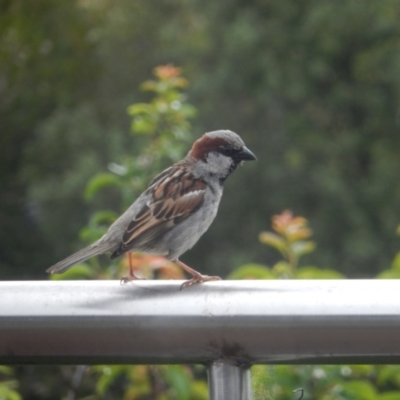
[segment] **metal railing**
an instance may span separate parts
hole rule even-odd
[[[282,280],[278,281],[227,281],[211,282],[180,290],[181,281],[140,281],[122,285],[117,281],[52,281],[0,282],[0,364],[104,364],[156,364],[201,363],[208,365],[210,399],[251,400],[249,367],[254,364],[279,364],[400,363],[400,282],[393,280]]]

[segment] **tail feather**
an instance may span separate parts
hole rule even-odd
[[[64,259],[47,269],[46,272],[51,273],[63,273],[74,265],[84,261],[94,256],[102,254],[111,251],[116,246],[112,246],[108,243],[102,243],[96,242],[91,245],[79,251]]]

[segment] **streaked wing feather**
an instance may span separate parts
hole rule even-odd
[[[179,222],[183,221],[199,209],[204,200],[206,184],[203,180],[196,179],[185,170],[184,171],[180,168],[176,168],[175,171],[171,168],[168,174],[162,173],[161,180],[159,177],[154,180],[152,185],[147,189],[148,193],[153,193],[153,197],[142,209],[131,222],[124,233],[120,247],[113,253],[112,258],[116,257],[131,249],[136,249],[141,250],[149,248],[150,243],[163,235],[170,230]]]

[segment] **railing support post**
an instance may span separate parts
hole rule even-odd
[[[209,400],[251,400],[251,380],[250,369],[247,367],[234,365],[221,361],[216,361],[210,365],[208,369],[209,391]]]

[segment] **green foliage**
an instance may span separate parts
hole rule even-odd
[[[342,279],[346,277],[341,273],[332,269],[323,269],[312,266],[308,266],[310,267],[302,267],[297,269],[296,276],[297,279]]]
[[[285,278],[308,279],[340,279],[345,278],[343,274],[332,269],[323,269],[313,266],[299,267],[299,262],[302,257],[314,251],[316,247],[316,243],[308,239],[312,236],[312,232],[308,225],[308,221],[302,217],[294,217],[291,211],[286,210],[279,215],[272,216],[272,229],[276,232],[268,232],[264,231],[260,233],[259,238],[260,242],[278,251],[282,255],[283,260],[276,263],[271,268],[260,264],[246,264],[238,268],[231,273],[227,278],[234,279],[274,279]]]
[[[67,271],[63,274],[55,274],[51,276],[51,280],[74,280],[91,279],[93,276],[93,268],[86,264],[77,264],[74,268]]]
[[[133,367],[119,366],[96,366],[92,367],[90,372],[96,380],[95,392],[102,398],[105,398],[116,393],[116,383],[119,382],[119,394],[121,399],[133,399],[150,398],[156,400],[206,400],[208,397],[208,390],[206,381],[194,380],[193,371],[191,367],[171,365],[173,366],[137,366]],[[204,370],[204,367],[197,366],[200,368]]]
[[[128,107],[128,112],[132,117],[131,131],[137,144],[134,155],[126,157],[121,164],[112,163],[109,173],[96,174],[87,184],[85,194],[86,201],[92,201],[110,186],[119,192],[121,200],[120,214],[140,193],[151,178],[163,168],[182,158],[189,142],[192,141],[189,119],[195,116],[195,108],[186,102],[186,98],[182,91],[188,83],[181,75],[181,69],[169,65],[157,67],[154,71],[155,80],[147,81],[141,86],[143,90],[151,92],[154,97],[147,103],[137,103]],[[193,379],[193,370],[189,367],[175,366],[95,366],[89,369],[88,373],[95,382],[95,393],[104,398],[117,394],[123,399],[138,399],[148,396],[155,400],[206,400],[208,391],[205,381]],[[75,266],[62,275],[51,275],[50,279],[83,279],[119,277],[126,272],[126,261],[124,258],[102,267],[97,259],[90,259],[86,263]],[[91,243],[103,234],[109,225],[116,219],[118,214],[113,211],[104,210],[93,213],[86,227],[81,230],[81,240]],[[154,274],[157,269],[162,270],[159,276],[172,277],[177,268],[167,261],[160,262],[157,257],[133,255],[133,264],[143,275]],[[122,389],[117,387],[116,382],[123,382]],[[178,277],[182,277],[180,271]]]
[[[251,263],[252,264],[246,264],[242,266],[237,268],[228,275],[227,279],[233,280],[240,279],[276,279],[276,275],[267,267],[263,265]]]
[[[93,93],[94,81],[99,75],[99,68],[95,60],[92,43],[86,40],[90,28],[82,9],[70,2],[56,4],[47,0],[37,0],[34,5],[18,0],[0,2],[0,74],[1,78],[0,91],[0,184],[2,195],[0,201],[0,213],[2,220],[0,227],[1,256],[0,261],[0,273],[2,277],[33,276],[48,260],[48,256],[51,252],[46,231],[50,230],[51,220],[42,218],[40,211],[36,208],[38,203],[31,200],[40,191],[33,181],[40,186],[45,175],[54,175],[59,168],[47,160],[64,146],[60,143],[39,148],[28,157],[29,149],[35,148],[38,143],[37,131],[40,124],[53,113],[56,108],[60,110],[70,106],[79,99],[84,104]],[[63,155],[71,158],[67,148],[63,147]],[[57,164],[59,166],[66,157],[59,157]],[[55,211],[52,219],[60,222]],[[29,232],[25,240],[22,239],[23,232]],[[81,124],[79,130],[85,129],[83,120]],[[29,269],[24,272],[24,265],[29,265]],[[40,220],[40,229],[35,219]]]
[[[256,366],[252,368],[253,384],[253,394],[255,400],[276,400],[291,400],[296,399],[290,388],[300,387],[305,390],[304,399],[311,398],[322,400],[379,400],[400,399],[398,366],[341,365],[335,366],[280,366]],[[381,376],[387,377],[386,381]]]
[[[308,227],[308,223],[306,219],[299,217],[294,218],[291,212],[286,210],[280,215],[273,216],[272,224],[273,230],[277,233],[266,232],[262,232],[259,237],[260,241],[265,244],[274,248],[280,252],[284,258],[285,263],[280,263],[280,269],[283,274],[287,274],[293,277],[297,268],[298,262],[301,257],[314,251],[315,247],[315,243],[313,241],[307,240],[311,235],[311,231]]]
[[[303,388],[305,393],[304,399],[313,398],[320,400],[391,400],[400,399],[400,366],[348,365],[324,366],[301,366],[279,365],[277,366],[252,366],[253,394],[255,400],[271,399],[290,400],[294,399],[293,390],[298,387]],[[310,241],[311,231],[308,226],[308,221],[301,217],[294,217],[289,210],[272,218],[272,227],[275,232],[261,232],[259,241],[280,252],[285,260],[277,262],[271,269],[261,265],[247,264],[230,275],[237,276],[243,279],[275,279],[284,278],[307,279],[340,279],[345,278],[343,274],[331,269],[322,269],[312,266],[300,267],[299,263],[302,256],[309,252],[296,252],[297,248],[304,249]],[[377,278],[400,278],[400,252],[395,257],[390,268],[379,274]],[[300,247],[296,246],[297,241],[301,243]],[[311,241],[313,250],[316,244]]]
[[[400,138],[395,104],[400,95],[399,60],[400,3],[391,0],[360,2],[293,1],[289,0],[261,2],[252,0],[245,2],[217,2],[204,6],[199,3],[186,7],[178,17],[192,11],[192,20],[199,22],[185,26],[187,34],[171,35],[171,44],[183,43],[185,52],[180,58],[192,66],[202,124],[206,127],[216,123],[233,128],[244,135],[250,147],[255,149],[259,162],[236,175],[234,189],[226,188],[233,198],[227,202],[224,220],[216,219],[216,225],[205,245],[222,240],[222,254],[207,257],[204,264],[228,259],[237,265],[256,255],[256,262],[274,263],[275,259],[257,246],[252,232],[237,227],[251,226],[256,231],[262,231],[266,216],[288,207],[306,216],[311,222],[318,241],[319,251],[310,255],[311,264],[337,269],[346,275],[371,276],[386,268],[397,245],[392,233],[398,222],[396,218],[400,196],[398,182]],[[236,187],[251,187],[258,187],[251,196],[237,194]],[[233,256],[228,242],[241,243],[241,254]],[[199,43],[197,50],[193,49],[194,43]]]
[[[134,138],[135,149],[134,154],[126,157],[121,164],[112,163],[110,167],[111,173],[101,173],[92,178],[87,186],[85,195],[88,200],[92,199],[99,190],[111,185],[116,187],[122,197],[124,209],[131,204],[134,198],[138,196],[152,178],[164,168],[181,159],[193,139],[189,118],[193,118],[196,114],[195,108],[187,102],[186,95],[181,92],[189,83],[180,75],[181,69],[168,65],[155,68],[154,73],[156,79],[148,81],[141,85],[142,89],[154,95],[149,103],[137,103],[128,107],[128,112],[132,117],[131,131]]]
[[[391,264],[390,268],[383,271],[377,275],[377,278],[384,279],[399,279],[400,277],[400,252],[398,252],[394,258]],[[396,232],[400,237],[400,224],[397,228]]]
[[[0,110],[2,162],[0,172],[3,192],[10,193],[0,199],[0,212],[8,217],[0,227],[0,236],[6,256],[0,262],[4,276],[38,275],[43,266],[71,252],[77,245],[77,233],[94,209],[110,208],[119,202],[112,187],[105,188],[93,203],[85,204],[82,196],[87,180],[110,163],[141,148],[139,135],[129,138],[124,134],[130,122],[125,114],[126,104],[136,103],[132,110],[139,117],[131,121],[138,131],[151,129],[153,105],[144,103],[134,90],[155,64],[172,61],[181,64],[194,84],[187,90],[201,112],[196,132],[223,127],[234,129],[244,137],[250,148],[256,148],[259,162],[247,166],[227,183],[224,206],[209,233],[188,256],[188,262],[201,256],[207,272],[226,274],[231,265],[235,267],[250,259],[271,264],[275,261],[273,253],[267,255],[254,239],[255,232],[262,231],[265,218],[283,207],[289,207],[308,217],[318,238],[319,250],[310,255],[311,264],[337,269],[346,274],[374,275],[386,267],[397,244],[392,236],[400,193],[398,189],[399,149],[396,102],[400,92],[399,67],[399,4],[391,0],[364,3],[278,0],[264,3],[252,0],[201,4],[195,1],[159,2],[156,8],[150,2],[134,2],[127,0],[112,2],[81,1],[60,4],[46,0],[37,1],[34,10],[24,1],[14,0],[3,3],[0,24],[0,69],[2,77]],[[259,186],[257,193],[237,192],[236,188],[255,183]],[[31,228],[30,221],[36,225],[35,235],[22,234]],[[218,251],[212,243],[220,243]]]
[[[112,185],[118,186],[121,184],[119,179],[116,175],[109,173],[101,173],[103,174],[98,174],[93,178],[90,181],[86,187],[85,193],[84,195],[86,200],[90,201],[99,190]]]
[[[18,382],[13,378],[14,373],[12,368],[0,365],[0,400],[21,400],[22,398],[17,389],[18,387]]]
[[[4,1],[0,15],[0,73],[2,77],[0,111],[2,162],[0,170],[2,189],[7,195],[0,198],[0,212],[7,217],[0,227],[4,256],[0,261],[3,276],[38,275],[44,265],[71,252],[77,244],[75,237],[94,208],[110,208],[116,201],[113,189],[106,190],[90,205],[84,203],[82,196],[86,182],[97,171],[105,172],[106,164],[132,152],[141,139],[125,137],[129,122],[124,112],[127,104],[137,104],[132,110],[139,117],[133,121],[139,132],[151,119],[150,105],[143,102],[134,90],[154,65],[172,60],[182,65],[193,83],[188,93],[201,111],[197,132],[224,127],[241,132],[250,148],[256,148],[259,161],[237,173],[227,185],[224,207],[210,232],[187,257],[195,259],[201,256],[208,271],[228,272],[228,265],[238,266],[246,260],[274,263],[274,254],[267,256],[254,239],[255,232],[262,231],[264,217],[286,206],[310,218],[319,241],[319,251],[311,254],[310,263],[340,270],[344,273],[373,275],[385,268],[396,248],[393,232],[400,195],[398,188],[399,152],[396,100],[400,94],[399,65],[399,4],[391,0],[371,2],[336,2],[276,0],[265,3],[252,0],[210,3],[205,5],[195,1],[159,2],[155,8],[151,2],[117,1],[87,1],[60,3],[45,0],[35,1],[35,8],[20,0]],[[261,188],[250,196],[234,189],[255,183]],[[23,235],[33,227],[34,235]],[[218,251],[211,244],[222,243]]]
[[[197,131],[226,127],[239,132],[260,159],[233,176],[226,186],[223,206],[213,227],[188,256],[188,261],[201,259],[203,271],[224,275],[229,268],[246,264],[231,273],[231,278],[332,278],[347,275],[365,275],[399,279],[400,256],[386,269],[399,246],[392,233],[398,224],[400,145],[398,128],[400,3],[391,0],[332,2],[291,0],[210,2],[182,1],[152,3],[127,0],[63,2],[11,0],[0,5],[0,184],[2,189],[0,199],[0,273],[7,278],[43,277],[45,268],[85,242],[93,242],[161,169],[178,159],[191,140],[187,118],[195,114],[181,91],[187,83],[169,67],[142,87],[151,99],[146,103],[134,90],[154,65],[172,60],[182,65],[193,83],[188,93],[201,111]],[[374,372],[345,377],[347,366],[340,371],[326,373],[326,392],[316,392],[319,399],[346,399],[358,392],[373,393],[366,380],[375,384],[377,399],[398,399],[398,376],[388,367],[372,367],[376,374],[389,377],[375,382]],[[293,243],[277,231],[261,234],[260,239],[275,251],[269,251],[255,240],[255,233],[265,228],[265,218],[285,206],[309,218],[318,241],[318,252],[307,237]],[[277,366],[276,385],[271,371],[265,397],[297,399],[291,389],[325,380],[313,378],[322,368]],[[123,261],[105,268],[94,258],[70,271],[69,278],[120,276],[127,269]],[[146,259],[148,275],[172,270],[171,266],[156,267]],[[134,135],[126,135],[130,123],[125,114],[126,104],[135,103],[129,109]],[[355,379],[356,385],[335,385],[336,381]],[[160,372],[164,383],[168,377]],[[88,180],[101,171],[88,185]]]
[[[145,91],[150,92],[154,97],[147,103],[137,103],[128,107],[128,112],[132,117],[131,132],[136,144],[133,155],[126,156],[120,164],[110,162],[108,173],[99,173],[90,179],[86,186],[85,197],[88,202],[92,202],[105,190],[111,187],[117,194],[121,204],[118,212],[104,210],[93,213],[87,225],[81,231],[80,236],[83,241],[91,243],[104,234],[107,228],[134,200],[141,192],[152,178],[164,168],[182,158],[193,138],[191,134],[189,118],[193,118],[196,113],[195,108],[187,102],[186,96],[182,91],[188,84],[187,80],[181,76],[181,69],[167,64],[154,69],[155,79],[147,81],[140,87]],[[59,275],[52,275],[50,279],[74,279],[94,277],[111,277],[120,276],[126,268],[125,261],[117,260],[108,264],[107,268],[102,268],[98,260],[92,259],[86,263],[71,269],[67,274]],[[138,268],[144,267],[138,264]]]

